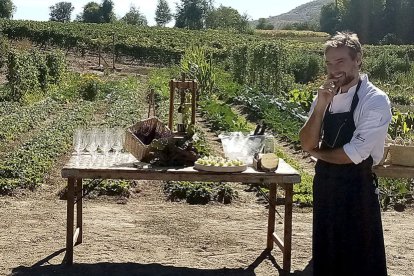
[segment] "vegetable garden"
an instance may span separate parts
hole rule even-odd
[[[152,87],[157,91],[157,116],[165,122],[167,117],[168,81],[183,72],[198,80],[200,87],[200,111],[215,131],[253,131],[255,121],[261,120],[267,124],[280,141],[288,142],[294,150],[299,150],[298,132],[305,119],[315,92],[324,76],[322,42],[310,42],[311,34],[297,35],[240,34],[222,31],[194,31],[162,28],[130,27],[124,25],[15,21],[1,20],[0,27],[3,34],[0,45],[3,67],[8,81],[0,88],[0,192],[4,194],[11,193],[17,188],[34,189],[40,185],[55,161],[71,151],[71,137],[75,128],[82,125],[117,126],[125,127],[142,118],[146,108],[145,101],[146,91]],[[363,70],[369,74],[371,80],[388,93],[393,104],[394,118],[389,132],[392,138],[401,137],[407,141],[413,139],[414,69],[414,46],[374,46],[367,45],[364,49],[365,56]],[[69,52],[81,54],[100,50],[110,52],[114,46],[117,60],[129,59],[154,67],[148,78],[128,78],[114,79],[109,76],[98,77],[94,74],[81,74],[67,71],[64,56]],[[391,180],[382,179],[383,207],[412,203],[414,186],[412,179]],[[312,203],[312,176],[298,161],[279,146],[276,153],[287,160],[301,172],[303,182],[295,187],[295,201],[299,204],[308,205]],[[132,182],[119,181],[102,183],[101,192],[127,194]],[[30,39],[39,50],[21,51],[12,46],[22,39]],[[180,185],[169,183],[165,190],[174,198],[174,189]],[[205,193],[212,189],[210,183],[195,185]],[[234,197],[232,191],[226,188],[229,199]],[[204,147],[207,143],[201,140],[199,147]],[[318,34],[314,36],[319,39],[324,35]],[[184,187],[191,186],[184,182]]]

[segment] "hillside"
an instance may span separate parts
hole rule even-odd
[[[272,16],[266,19],[275,26],[275,29],[280,29],[287,24],[290,24],[298,22],[306,22],[308,21],[319,22],[320,12],[321,8],[328,3],[335,1],[333,0],[317,0],[301,5],[290,11],[286,13],[275,16]],[[254,25],[257,25],[257,20],[250,22]]]

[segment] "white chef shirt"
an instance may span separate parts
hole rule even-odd
[[[358,92],[359,101],[357,106],[353,115],[356,129],[350,142],[344,145],[343,148],[348,157],[356,164],[360,163],[371,155],[375,166],[382,160],[384,148],[384,144],[387,134],[389,124],[392,118],[391,107],[388,96],[381,90],[373,85],[368,79],[367,75],[363,74],[360,77],[362,81],[361,86]],[[336,113],[346,112],[350,110],[353,97],[355,93],[357,84],[349,89],[347,93],[336,94],[332,101],[330,111]],[[317,101],[317,96],[310,109],[309,116],[312,114]]]

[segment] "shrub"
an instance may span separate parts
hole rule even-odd
[[[380,45],[400,45],[404,44],[402,39],[401,39],[395,34],[393,33],[389,33],[385,35],[379,42]]]
[[[191,187],[191,188],[187,190],[186,195],[186,202],[190,204],[206,204],[211,200],[212,196],[212,189],[206,185],[204,185],[201,183],[194,183]]]
[[[231,203],[233,199],[237,198],[238,194],[237,191],[236,191],[229,186],[230,185],[225,184],[225,185],[218,187],[217,195],[216,196],[216,200],[225,204],[227,204]]]
[[[10,88],[10,92],[9,99],[15,101],[21,101],[27,92],[32,92],[38,90],[40,86],[38,78],[38,71],[33,60],[33,57],[27,52],[20,52],[12,50],[8,52],[7,63],[7,75],[8,85]]]
[[[65,56],[63,52],[59,50],[54,50],[56,51],[48,52],[46,55],[46,59],[50,81],[51,83],[56,84],[60,82],[60,81],[63,77],[66,71],[66,61]]]
[[[7,54],[10,48],[8,40],[0,34],[0,68],[2,67],[6,64],[7,60]]]
[[[46,91],[48,86],[49,76],[49,71],[48,67],[46,63],[46,57],[38,52],[39,51],[32,51],[31,53],[31,57],[37,69],[37,76],[40,87],[42,91]]]
[[[323,70],[322,61],[322,57],[316,54],[301,53],[294,51],[290,56],[288,63],[288,71],[293,74],[295,78],[295,82],[300,83],[307,83],[316,79]]]
[[[389,80],[393,78],[396,73],[405,73],[411,71],[411,66],[410,61],[407,54],[403,58],[399,58],[396,53],[385,51],[376,57],[372,56],[366,58],[364,64],[364,68],[372,78],[375,78],[383,80]]]
[[[254,43],[247,45],[241,45],[234,48],[231,53],[230,60],[231,67],[230,69],[234,79],[236,81],[240,84],[244,84],[261,91],[272,91],[275,95],[283,93],[285,86],[284,78],[286,74],[286,50],[284,44],[279,41],[277,42],[264,42]]]
[[[85,100],[91,101],[95,100],[100,90],[100,84],[101,82],[99,78],[94,74],[86,73],[88,74],[83,74],[81,77],[79,91],[79,95]]]
[[[56,84],[60,83],[66,70],[66,63],[63,53],[59,51],[51,52],[44,54],[36,50],[28,51],[20,51],[12,50],[8,52],[7,59],[7,75],[8,85],[10,88],[10,93],[8,96],[9,100],[21,101],[27,98],[36,98],[42,93],[36,93],[41,91],[45,92],[49,89],[49,84]]]
[[[192,204],[207,204],[209,201],[214,200],[226,204],[230,203],[238,196],[236,191],[233,190],[231,186],[220,183],[204,182],[195,182],[181,181],[179,182],[173,181],[165,183],[164,187],[164,191],[167,195],[170,200],[175,201],[186,200],[187,203]]]

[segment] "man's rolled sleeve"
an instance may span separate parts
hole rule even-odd
[[[383,110],[371,110],[364,114],[360,120],[352,137],[351,141],[343,146],[344,151],[354,164],[358,164],[369,157],[372,153],[375,146],[384,142],[387,134],[388,125],[391,119],[389,111]]]
[[[343,146],[343,149],[345,153],[354,164],[358,164],[362,162],[363,160],[360,153],[357,150],[354,144],[350,143],[348,143]]]

